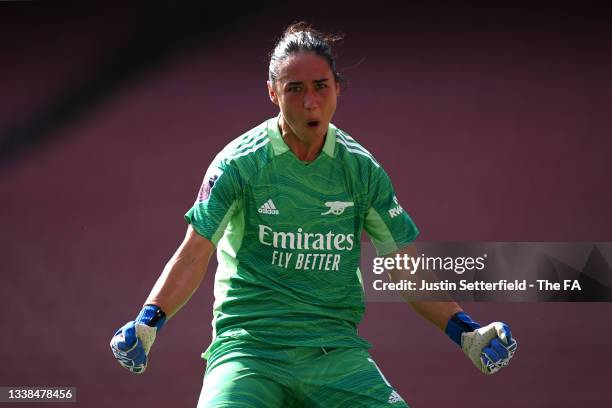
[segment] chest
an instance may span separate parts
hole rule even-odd
[[[357,232],[361,228],[365,214],[365,195],[362,190],[363,183],[352,175],[339,163],[327,161],[306,165],[302,163],[278,161],[270,164],[249,181],[245,198],[246,219],[258,225],[274,225],[284,230],[325,233],[331,231],[337,233]]]

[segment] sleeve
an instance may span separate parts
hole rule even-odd
[[[196,200],[193,206],[184,216],[187,223],[191,224],[195,231],[209,240],[216,246],[223,235],[230,219],[236,210],[241,196],[241,185],[238,170],[229,164],[222,161],[215,160],[207,170]]]
[[[409,215],[404,210],[399,203],[394,191],[390,178],[381,167],[373,169],[371,175],[370,186],[368,196],[368,200],[369,204],[365,219],[364,228],[368,236],[376,249],[378,255],[381,256],[396,252],[409,244],[416,238],[419,232],[416,226]]]

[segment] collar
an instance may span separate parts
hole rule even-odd
[[[268,134],[275,156],[281,155],[291,149],[289,147],[285,142],[280,131],[279,125],[280,113],[277,117],[269,119],[267,122]],[[322,149],[324,153],[333,158],[334,154],[336,138],[336,126],[330,123]]]

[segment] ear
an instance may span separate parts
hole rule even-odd
[[[278,98],[278,96],[271,81],[267,81],[267,85],[269,97],[273,104],[274,103],[275,105],[279,105]]]
[[[335,84],[337,97],[338,96],[340,96],[341,92],[341,88],[339,83],[336,80]]]

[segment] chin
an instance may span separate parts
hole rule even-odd
[[[326,133],[326,127],[320,125],[314,128],[309,128],[308,130],[308,134],[313,136],[316,137],[322,136],[324,137]]]

